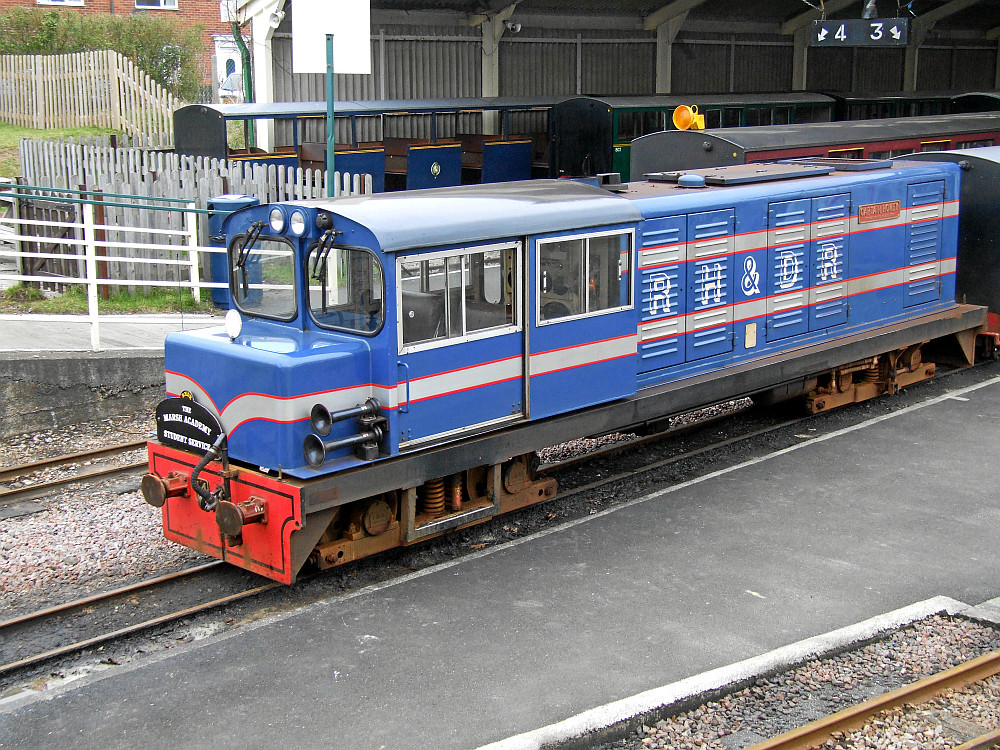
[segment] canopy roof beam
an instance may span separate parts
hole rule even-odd
[[[663,94],[670,93],[672,84],[672,50],[673,44],[690,11],[703,4],[707,0],[675,0],[641,19],[641,29],[648,31],[655,30],[657,34],[655,73],[655,92]]]
[[[515,0],[493,13],[471,15],[469,19],[470,25],[481,27],[481,96],[486,97],[495,97],[499,95],[499,46],[500,40],[507,29],[507,24],[521,0]],[[497,135],[500,125],[496,112],[483,112],[483,133],[489,135]]]
[[[677,0],[664,6],[643,18],[641,28],[647,31],[657,30],[663,25],[675,19],[685,17],[689,11],[705,3],[708,0]]]

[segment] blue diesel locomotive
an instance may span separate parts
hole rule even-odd
[[[682,411],[747,395],[804,396],[814,411],[884,393],[934,375],[933,350],[968,363],[987,311],[955,302],[960,169],[956,164],[821,159],[807,162],[745,165],[652,175],[645,181],[603,186],[568,180],[517,182],[258,206],[237,211],[226,220],[232,294],[236,305],[223,328],[170,334],[165,347],[167,399],[157,409],[157,439],[149,443],[149,471],[142,483],[145,500],[162,509],[166,537],[288,584],[306,563],[323,568],[443,533],[554,496],[555,482],[533,475],[533,451],[572,438],[643,425]]]

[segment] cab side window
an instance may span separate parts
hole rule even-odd
[[[517,325],[515,305],[516,278],[515,247],[491,248],[471,252],[467,249],[451,254],[421,259],[403,259],[399,261],[401,332],[401,345],[407,346],[449,339],[458,339],[485,331]]]
[[[631,233],[611,233],[577,238],[538,242],[538,278],[539,322],[551,321],[627,307],[631,304],[630,266],[632,237]]]

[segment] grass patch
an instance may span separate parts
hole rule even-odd
[[[86,137],[112,134],[117,131],[99,128],[43,129],[39,130],[20,127],[0,122],[0,177],[12,178],[22,176],[21,166],[18,151],[19,140],[23,138],[40,139],[45,139],[67,137]]]
[[[147,293],[133,293],[125,289],[112,290],[108,299],[98,298],[98,309],[100,314],[126,314],[175,312],[198,313],[213,313],[215,309],[211,301],[210,291],[203,290],[201,302],[196,302],[189,290],[151,288]],[[3,291],[0,297],[0,311],[9,313],[70,314],[86,314],[88,310],[86,290],[84,286],[74,286],[64,293],[53,296],[43,293],[33,286],[25,284],[19,284]]]

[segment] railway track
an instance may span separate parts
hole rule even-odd
[[[950,690],[956,690],[984,680],[1000,673],[1000,651],[995,651],[939,673],[889,692],[798,728],[753,745],[749,750],[803,750],[820,747],[829,741],[843,742],[845,735],[862,727],[885,712],[903,708],[908,705],[915,706],[944,695]],[[997,747],[1000,743],[1000,730],[994,730],[974,738],[956,747],[962,750]]]
[[[62,467],[77,466],[81,468],[70,475],[19,486],[0,487],[0,506],[36,499],[58,489],[77,482],[112,478],[136,473],[146,467],[146,461],[110,466],[94,466],[90,464],[145,448],[147,440],[139,440],[7,467],[0,468],[0,485],[21,482],[39,472]]]
[[[41,610],[0,623],[0,677],[121,638],[146,631],[244,599],[281,586],[272,582],[260,584],[261,578],[240,572],[221,561],[214,562],[151,579],[104,593]],[[228,586],[236,589],[208,600],[176,608],[165,614],[156,613],[161,601],[167,602],[174,597],[184,598],[179,589],[198,585],[199,580],[209,591]],[[233,574],[225,577],[212,576],[214,570]]]

